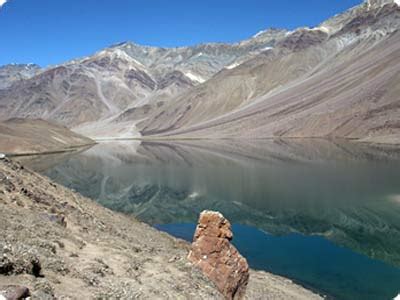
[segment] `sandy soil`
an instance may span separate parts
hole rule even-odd
[[[8,159],[1,159],[0,164],[0,229],[2,233],[0,240],[0,285],[19,284],[29,287],[32,293],[32,299],[51,299],[55,297],[65,299],[110,299],[221,299],[221,296],[209,281],[186,260],[189,244],[156,230],[130,217],[113,212],[76,193],[54,183],[45,177],[39,175]],[[286,279],[263,272],[252,271],[246,298],[251,299],[319,299],[322,298]]]

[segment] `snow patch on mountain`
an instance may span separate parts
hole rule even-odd
[[[100,51],[97,55],[98,56],[109,56],[113,59],[117,58],[118,59],[125,60],[133,62],[137,65],[142,68],[146,68],[143,64],[134,58],[129,55],[124,51],[120,49],[116,48],[117,49],[108,49]]]
[[[271,50],[274,48],[272,47],[264,47],[266,48],[262,48],[261,51],[266,51]]]
[[[318,26],[320,27],[316,27],[312,29],[317,30],[324,32],[328,34],[330,34],[330,29],[328,27],[324,26]]]
[[[267,31],[268,30],[264,30],[260,31],[253,36],[253,38],[255,38],[259,37]]]
[[[203,52],[199,52],[199,53],[192,57],[195,58],[200,57],[204,55],[204,53]]]
[[[187,77],[193,81],[200,82],[198,83],[202,83],[206,80],[205,79],[198,75],[196,75],[190,72],[186,72],[185,75]]]
[[[236,62],[230,65],[226,66],[225,65],[225,69],[232,69],[240,65],[240,63]]]

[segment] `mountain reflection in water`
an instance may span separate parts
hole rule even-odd
[[[45,174],[60,183],[72,188],[114,210],[135,215],[140,219],[178,236],[183,232],[190,237],[199,214],[204,208],[221,211],[236,227],[235,243],[248,258],[253,267],[265,269],[287,276],[321,290],[340,299],[382,299],[394,297],[400,289],[400,149],[393,146],[372,146],[364,144],[321,140],[304,140],[210,141],[147,142],[130,141],[101,143],[85,152],[76,155],[47,170]],[[319,254],[312,263],[312,255],[316,250]]]

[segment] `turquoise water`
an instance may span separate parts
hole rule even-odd
[[[233,223],[234,243],[253,268],[270,271],[290,278],[304,285],[336,299],[393,299],[400,291],[400,150],[394,147],[378,146],[321,141],[300,141],[202,141],[158,143],[120,142],[102,143],[84,152],[50,165],[36,161],[34,166],[53,179],[72,188],[114,210],[134,215],[140,219],[174,235],[190,241],[198,215],[204,209],[219,210]]]
[[[318,287],[318,293],[339,299],[393,299],[399,289],[400,269],[392,267],[378,260],[374,260],[343,247],[339,246],[320,236],[309,236],[293,233],[282,236],[275,236],[261,231],[253,227],[236,224],[232,227],[236,237],[234,244],[247,259],[249,264],[253,268],[265,270],[294,279],[304,286],[312,289]],[[185,240],[191,241],[195,228],[195,224],[162,224],[155,227]]]

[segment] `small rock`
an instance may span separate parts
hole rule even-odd
[[[25,206],[23,201],[21,199],[17,199],[16,202],[17,205],[21,207],[24,207]]]
[[[172,263],[178,261],[179,259],[179,257],[177,256],[175,256],[171,258],[168,260],[168,263]]]
[[[45,213],[41,214],[42,218],[47,219],[48,221],[56,223],[62,226],[63,227],[67,227],[67,223],[63,214],[50,214]]]
[[[6,158],[6,155],[2,153],[0,153],[0,160],[2,160]]]
[[[223,217],[223,215],[217,212],[207,211],[203,211],[200,216],[189,255],[188,259],[204,273],[217,287],[220,292],[224,295],[226,299],[240,299],[244,297],[245,292],[249,279],[249,267],[245,258],[241,256],[237,249],[229,242],[233,237],[229,221]]]
[[[0,286],[0,299],[13,300],[27,299],[30,295],[30,292],[28,288],[24,286],[12,285],[8,285],[10,286]]]

